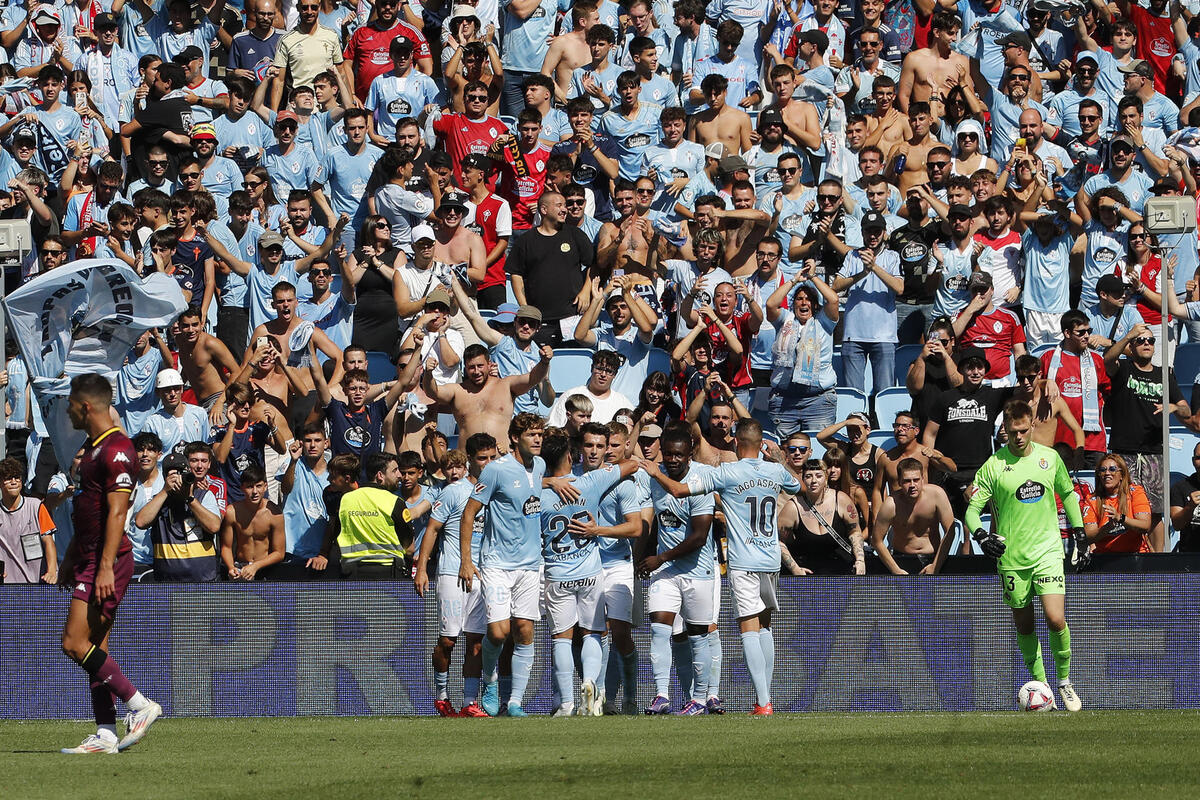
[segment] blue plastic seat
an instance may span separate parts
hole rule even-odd
[[[839,386],[836,390],[837,399],[836,416],[838,421],[846,419],[851,413],[867,411],[866,394],[854,388]]]
[[[566,348],[556,350],[550,364],[550,381],[556,392],[561,393],[586,383],[590,377],[593,350],[578,348]]]
[[[895,352],[894,371],[895,385],[901,387],[906,386],[907,375],[909,368],[922,351],[924,345],[912,344],[898,346]]]
[[[1177,382],[1186,395],[1189,391],[1188,387],[1195,382],[1196,377],[1200,372],[1200,343],[1190,343],[1176,346],[1173,364]]]
[[[376,351],[367,351],[367,371],[371,383],[381,383],[396,380],[396,367],[388,354]]]
[[[898,386],[885,389],[874,396],[877,423],[879,431],[890,433],[897,414],[901,412],[910,411],[912,404],[912,398],[904,386]]]

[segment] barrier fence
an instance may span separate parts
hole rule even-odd
[[[433,714],[430,650],[437,634],[436,599],[420,599],[406,582],[133,585],[122,605],[109,649],[133,682],[171,715],[203,716]],[[773,627],[776,650],[773,701],[779,711],[922,710],[999,710],[1015,708],[1016,689],[1028,679],[995,576],[781,578],[780,604]],[[1200,576],[1189,574],[1069,575],[1066,612],[1072,633],[1072,678],[1088,708],[1200,708]],[[84,674],[59,651],[59,635],[69,600],[52,587],[5,587],[0,592],[0,679],[7,695],[0,718],[87,718],[91,713]],[[724,657],[721,694],[731,712],[749,710],[752,692],[726,590],[720,623]],[[531,712],[550,711],[549,636],[540,624],[536,639],[537,657],[525,707]],[[641,658],[639,700],[644,706],[654,693],[648,654],[648,624],[634,632]],[[452,701],[461,700],[461,649],[452,659]],[[1053,681],[1053,664],[1043,625],[1039,624],[1049,680]]]

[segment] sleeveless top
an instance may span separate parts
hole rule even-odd
[[[851,471],[851,479],[866,492],[869,498],[873,489],[877,466],[877,458],[879,449],[876,445],[870,444],[867,461],[860,464],[850,460],[848,467]]]
[[[816,531],[809,528],[800,512],[802,507],[796,497],[792,495],[788,502],[795,504],[797,511],[797,523],[791,532],[791,540],[788,544],[789,550],[798,564],[812,570],[817,574],[851,574],[853,560],[825,530],[818,522]],[[835,506],[834,518],[830,521],[830,527],[849,542],[850,537],[848,525]],[[835,490],[835,503],[843,492]]]
[[[969,177],[976,171],[985,168],[987,159],[987,155],[981,152],[977,154],[978,160],[977,165],[965,171],[960,171],[957,165],[957,157],[952,161],[951,168],[951,175],[963,175]]]

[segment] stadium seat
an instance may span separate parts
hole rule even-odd
[[[817,440],[816,431],[810,431],[809,434],[811,442],[811,450],[808,458],[818,459],[822,458],[826,450],[825,446]]]
[[[505,302],[508,303],[516,304],[517,302],[515,295],[512,288],[511,282],[506,281],[505,285],[506,293],[506,297]]]
[[[486,322],[494,318],[496,314],[495,310],[489,309],[478,309],[479,316]]]
[[[912,404],[912,398],[904,386],[898,386],[885,389],[874,396],[876,418],[878,429],[889,434],[897,414],[904,411],[910,411]]]
[[[396,367],[387,353],[375,351],[368,351],[367,356],[368,365],[367,370],[371,383],[381,383],[396,380]]]
[[[649,353],[647,359],[647,374],[657,371],[663,372],[670,378],[672,374],[670,360],[670,355],[667,351],[660,348],[652,348]],[[629,398],[633,401],[637,398]]]
[[[1187,396],[1190,386],[1195,380],[1200,371],[1200,343],[1188,343],[1176,347],[1173,366],[1178,384]]]
[[[561,393],[569,389],[586,383],[589,379],[591,370],[592,350],[581,348],[564,348],[556,350],[550,364],[550,381],[556,392]]]
[[[1096,485],[1096,474],[1094,470],[1079,470],[1074,473],[1074,478],[1076,482],[1085,483],[1090,489],[1094,490]]]
[[[440,413],[437,418],[438,426],[438,430],[447,436],[448,442],[448,449],[457,449],[458,435],[457,422],[452,414]]]
[[[1192,473],[1192,455],[1196,446],[1200,441],[1200,435],[1180,426],[1173,426],[1169,433],[1169,453],[1171,476],[1171,483],[1181,480]]]
[[[838,386],[836,390],[837,397],[836,418],[839,421],[846,419],[850,413],[867,411],[866,395],[858,390],[848,387]]]
[[[907,374],[911,365],[922,352],[923,345],[915,344],[908,344],[897,347],[895,354],[894,375],[895,386],[902,387],[906,385]]]
[[[876,430],[868,434],[868,442],[884,450],[888,450],[898,445],[891,430]]]

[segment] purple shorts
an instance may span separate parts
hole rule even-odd
[[[109,619],[113,618],[131,580],[134,573],[134,560],[131,550],[117,556],[114,565],[114,594],[99,604],[100,615]],[[75,566],[72,582],[72,598],[82,600],[90,604],[97,603],[94,594],[94,584],[98,567],[98,557],[79,561]]]

